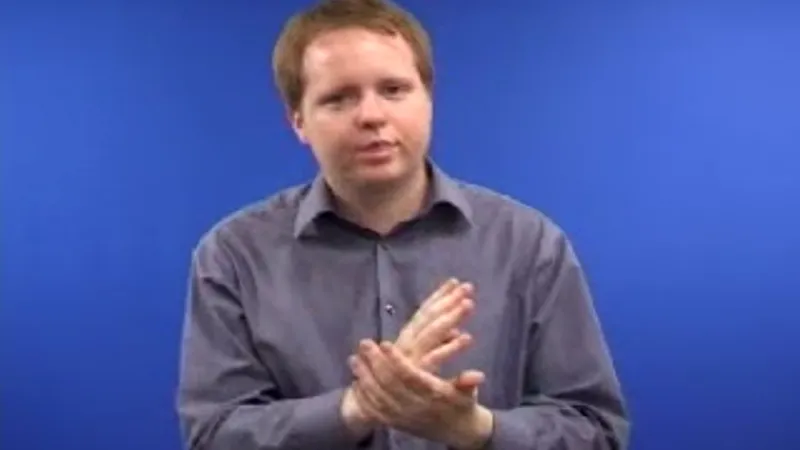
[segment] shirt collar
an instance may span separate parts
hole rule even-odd
[[[442,204],[447,204],[455,208],[458,212],[468,223],[472,223],[472,210],[457,181],[450,177],[440,168],[436,164],[429,160],[426,164],[431,183],[430,199],[422,215],[429,213],[432,208]],[[320,174],[313,180],[300,204],[294,223],[294,237],[299,237],[306,233],[318,217],[327,213],[335,213],[331,193],[324,177]]]

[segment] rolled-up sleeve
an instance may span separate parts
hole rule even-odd
[[[181,355],[177,405],[183,435],[187,448],[195,450],[241,450],[346,448],[357,448],[357,444],[341,418],[340,409],[344,388],[307,398],[285,399],[271,376],[271,370],[261,362],[254,351],[241,302],[236,275],[230,256],[218,234],[209,234],[196,249],[192,258],[181,346]]]
[[[535,306],[528,341],[524,397],[517,409],[493,411],[495,421],[489,448],[507,450],[607,450],[627,448],[629,439],[629,422],[622,393],[593,303],[584,273],[570,243],[561,230],[550,222],[537,232],[534,255],[527,273],[526,289],[522,295]]]

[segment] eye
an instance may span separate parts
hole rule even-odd
[[[319,99],[318,105],[326,110],[335,111],[342,111],[352,106],[356,102],[357,94],[349,91],[337,91],[324,96]]]
[[[358,88],[353,86],[339,86],[323,93],[318,99],[317,103],[321,106],[336,107],[340,107],[358,98],[359,94]]]
[[[392,82],[385,84],[382,88],[382,93],[387,96],[393,98],[399,97],[406,93],[410,90],[409,84],[400,82]]]
[[[341,93],[334,93],[321,98],[320,103],[326,105],[333,105],[342,103],[345,99],[345,95]]]

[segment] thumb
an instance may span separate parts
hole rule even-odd
[[[452,380],[455,387],[460,390],[465,392],[476,391],[479,385],[481,385],[485,380],[485,375],[483,372],[475,370],[467,370],[462,372]]]

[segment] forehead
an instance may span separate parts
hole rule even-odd
[[[313,40],[307,48],[304,55],[303,64],[306,81],[310,85],[320,83],[325,84],[349,81],[354,82],[364,78],[386,76],[413,76],[416,72],[416,59],[412,48],[400,34],[391,35],[363,29],[352,28],[330,31],[322,34]]]

